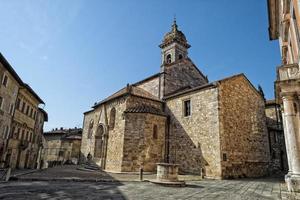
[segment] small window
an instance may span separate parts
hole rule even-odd
[[[179,54],[178,58],[180,61],[183,57],[181,54]]]
[[[225,153],[223,153],[223,161],[227,161],[227,154]]]
[[[25,113],[24,112],[26,106],[26,104],[23,100],[21,111],[21,112]]]
[[[273,132],[274,139],[274,143],[278,143],[278,137],[277,132]]]
[[[17,98],[16,105],[16,109],[20,109],[20,105],[21,101],[20,98]]]
[[[36,111],[34,111],[33,118],[36,119]]]
[[[20,128],[18,128],[17,131],[16,136],[15,134],[14,139],[19,139],[20,137]]]
[[[184,116],[186,117],[191,115],[191,107],[190,100],[186,100],[185,102],[184,100]]]
[[[9,114],[12,115],[13,115],[14,107],[14,106],[11,102],[10,107]]]
[[[59,156],[62,157],[64,156],[64,151],[59,151]]]
[[[3,110],[3,99],[4,98],[0,97],[0,110]]]
[[[6,75],[4,75],[2,82],[2,84],[6,87],[7,87],[8,81],[8,76]]]
[[[30,139],[30,132],[28,130],[26,133],[26,140],[29,141]]]
[[[4,133],[4,139],[8,139],[9,135],[9,130],[10,130],[9,126],[5,126]]]
[[[154,125],[153,128],[153,139],[157,139],[158,135],[157,134],[157,125]]]
[[[166,61],[169,65],[171,62],[171,54],[168,54],[166,58]]]
[[[22,141],[25,140],[25,130],[23,128],[21,138]]]
[[[110,112],[110,120],[109,127],[112,131],[114,129],[115,125],[116,110],[115,108],[112,108]]]
[[[26,115],[30,114],[29,113],[29,108],[30,108],[28,104],[26,110]]]
[[[90,139],[91,139],[92,135],[92,131],[94,123],[94,122],[92,119],[89,124],[88,133],[87,137]]]

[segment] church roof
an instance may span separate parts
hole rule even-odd
[[[179,30],[178,29],[178,25],[176,24],[176,20],[175,18],[172,26],[172,30],[170,32],[166,33],[163,40],[161,45],[158,46],[161,48],[163,48],[168,45],[174,42],[177,42],[182,45],[186,47],[187,48],[191,47],[190,46],[187,41],[186,37],[185,37],[184,33]]]
[[[164,96],[164,101],[165,100],[177,97],[181,95],[183,95],[192,92],[206,89],[216,87],[218,87],[218,83],[219,84],[230,79],[232,79],[238,77],[242,77],[248,82],[250,86],[254,91],[255,92],[261,97],[262,97],[260,93],[258,91],[245,75],[246,74],[241,73],[240,74],[236,74],[219,80],[209,83],[202,85],[189,89],[185,89],[185,88],[177,93],[174,94],[174,93],[165,97]]]
[[[141,88],[137,87],[133,85],[129,85],[128,83],[128,85],[110,96],[99,102],[94,105],[93,108],[95,108],[104,103],[119,97],[130,94],[136,96],[149,99],[156,101],[162,101],[157,97],[155,96]]]
[[[143,83],[148,81],[159,77],[161,73],[157,73],[155,74],[150,76],[144,79],[133,84],[133,86],[136,86]]]
[[[166,116],[166,114],[162,111],[159,109],[152,106],[146,105],[139,105],[134,107],[128,108],[125,110],[125,113],[148,113],[158,115]]]

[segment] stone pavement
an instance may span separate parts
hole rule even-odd
[[[93,182],[100,181],[112,182],[125,181],[139,181],[139,173],[110,173],[102,171],[88,171],[76,170],[80,166],[72,165],[68,166],[64,166],[59,166],[42,170],[35,170],[35,172],[17,176],[17,180],[40,181],[68,180],[79,181],[89,181]],[[183,176],[179,176],[180,179],[189,181],[192,180],[201,180],[200,176],[192,176],[187,175]],[[145,180],[156,179],[156,174],[145,173],[143,176]]]
[[[165,187],[147,182],[139,182],[139,177],[137,173],[109,173],[102,171],[83,171],[75,169],[79,166],[63,166],[42,170],[38,170],[22,175],[17,175],[17,181],[12,181],[4,183],[0,183],[0,199],[93,199],[217,199],[296,199],[300,199],[300,194],[292,194],[288,193],[286,187],[282,178],[247,179],[229,180],[199,180],[199,176],[180,176],[179,179],[186,181],[187,187],[176,188],[170,187]],[[144,180],[155,179],[155,174],[144,174]]]
[[[152,199],[171,200],[178,199],[182,200],[187,199],[212,199],[216,200],[227,199],[247,199],[251,200],[260,199],[300,199],[299,196],[290,196],[286,191],[286,189],[280,181],[271,179],[262,179],[252,180],[244,179],[242,180],[213,180],[191,181],[187,182],[187,187],[174,188],[172,187],[165,187],[153,184],[149,182],[82,182],[48,181],[37,181],[33,182],[25,181],[12,181],[5,183],[0,183],[0,199],[14,200],[25,199],[35,200],[36,199],[67,199],[101,199],[129,199],[127,200]]]

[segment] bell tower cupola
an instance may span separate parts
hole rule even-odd
[[[188,48],[192,47],[188,44],[188,43],[184,34],[179,30],[178,31],[178,27],[176,23],[176,19],[174,17],[174,19],[171,32],[166,33],[162,42],[159,46],[161,48],[162,52],[162,65],[169,64],[173,63],[187,57],[188,53]]]

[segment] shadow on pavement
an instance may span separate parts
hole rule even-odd
[[[85,198],[90,199],[126,199],[125,195],[117,188],[123,185],[121,182],[102,170],[94,171],[87,171],[77,170],[78,166],[59,166],[42,170],[36,171],[35,172],[14,177],[10,180],[18,180],[16,181],[11,181],[4,184],[0,184],[0,199],[55,199],[83,199],[83,194],[90,194]]]

